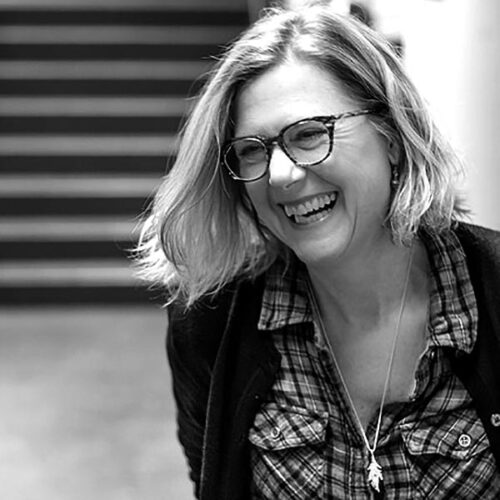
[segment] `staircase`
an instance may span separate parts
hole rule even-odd
[[[0,304],[133,302],[153,299],[133,275],[127,253],[137,239],[137,222],[176,152],[176,132],[189,104],[189,97],[196,93],[212,60],[226,43],[237,35],[248,23],[247,2],[225,0],[0,0]]]

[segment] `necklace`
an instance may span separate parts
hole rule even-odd
[[[391,348],[387,370],[378,415],[373,443],[371,446],[357,412],[336,358],[330,341],[327,335],[310,279],[308,279],[308,289],[313,309],[313,313],[317,320],[322,334],[328,345],[334,364],[336,370],[343,388],[353,412],[355,419],[369,456],[369,464],[367,468],[368,478],[367,477],[368,484],[372,487],[375,492],[380,493],[383,480],[382,468],[375,458],[375,452],[377,447],[381,426],[383,410],[389,386],[396,349],[397,342],[399,337],[401,321],[406,301],[410,273],[413,256],[413,244],[410,249],[410,254],[408,260],[402,297],[398,314],[394,336]]]

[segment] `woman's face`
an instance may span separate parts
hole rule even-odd
[[[293,251],[305,264],[339,263],[356,256],[363,258],[390,239],[388,230],[383,227],[390,196],[390,169],[388,144],[370,122],[369,115],[361,115],[336,122],[333,151],[322,163],[311,167],[300,167],[294,164],[276,144],[273,148],[268,173],[262,179],[244,184],[245,188],[262,224]],[[334,115],[349,111],[360,110],[362,106],[350,99],[336,80],[320,67],[300,62],[288,62],[266,71],[242,89],[236,99],[235,118],[235,137],[249,136],[274,137],[286,126],[301,119],[317,116]]]

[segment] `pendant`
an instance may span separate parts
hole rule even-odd
[[[368,482],[371,487],[378,493],[380,493],[380,483],[383,481],[382,468],[376,460],[373,452],[370,452],[370,463],[367,469],[368,473]]]

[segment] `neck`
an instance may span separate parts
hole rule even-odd
[[[308,266],[312,286],[323,318],[328,323],[330,318],[334,318],[337,325],[341,323],[344,328],[358,332],[366,332],[385,324],[399,309],[411,251],[410,247],[398,246],[388,241],[382,249],[379,245],[376,250],[369,250],[363,254],[328,265]],[[417,270],[410,275],[410,290],[412,281],[418,281],[421,274],[418,269],[422,267],[425,250],[421,244],[415,242],[413,265]]]

